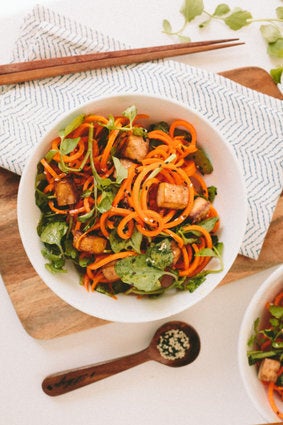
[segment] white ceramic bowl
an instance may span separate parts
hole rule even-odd
[[[66,302],[78,309],[90,315],[112,321],[125,322],[145,322],[161,319],[183,311],[202,299],[212,291],[225,276],[238,254],[246,226],[246,197],[241,170],[231,147],[211,124],[197,113],[181,104],[164,98],[144,95],[132,94],[134,95],[120,95],[96,99],[70,112],[57,122],[37,145],[30,157],[21,178],[18,197],[18,220],[20,233],[25,250],[35,270],[49,288]],[[63,129],[77,114],[94,112],[109,115],[121,114],[127,107],[134,104],[137,108],[139,113],[149,114],[151,123],[162,120],[170,121],[177,117],[186,119],[192,122],[197,130],[199,143],[207,152],[214,166],[214,172],[206,178],[209,185],[215,185],[218,189],[218,195],[214,204],[219,212],[222,222],[219,238],[224,244],[224,270],[220,273],[210,274],[205,282],[194,293],[182,292],[163,296],[157,299],[148,299],[138,300],[134,297],[129,297],[122,295],[116,300],[96,292],[88,293],[78,283],[78,275],[71,267],[68,272],[55,275],[46,270],[41,252],[42,247],[36,229],[40,213],[34,202],[34,184],[37,163],[48,150],[50,142],[57,135],[58,130]]]
[[[266,387],[258,380],[257,375],[256,367],[248,365],[247,353],[248,347],[247,342],[253,331],[254,321],[261,316],[267,301],[272,301],[276,295],[283,287],[283,264],[274,270],[267,279],[262,283],[253,296],[244,314],[240,329],[238,344],[238,357],[240,373],[243,383],[248,395],[255,407],[265,420],[271,423],[279,422],[279,418],[273,413],[268,401]],[[283,411],[283,402],[277,404]]]

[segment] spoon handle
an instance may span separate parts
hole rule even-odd
[[[128,355],[101,363],[87,366],[86,367],[78,368],[56,373],[45,378],[42,383],[42,388],[45,393],[51,396],[55,396],[63,394],[103,379],[111,376],[143,363],[150,359],[148,349],[145,349],[136,353]]]

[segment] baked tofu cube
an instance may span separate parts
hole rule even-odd
[[[162,208],[179,209],[185,209],[189,201],[189,191],[187,187],[182,185],[177,185],[165,182],[159,184],[157,192],[157,203],[158,207]]]
[[[265,358],[261,363],[258,373],[258,377],[261,381],[268,382],[276,382],[278,372],[281,366],[280,362],[276,360],[268,358]]]
[[[205,219],[207,215],[210,208],[210,202],[203,198],[199,197],[197,197],[194,201],[192,209],[189,215],[189,217],[192,221],[194,223],[200,222],[201,220]]]
[[[137,165],[134,162],[126,158],[120,158],[120,162],[122,166],[123,166],[127,169],[128,169],[133,165]]]
[[[107,244],[107,240],[105,238],[98,236],[92,235],[88,235],[81,237],[81,233],[77,232],[74,236],[73,243],[74,247],[79,251],[86,252],[92,254],[99,254],[103,253],[105,249]]]
[[[116,261],[113,261],[102,267],[102,272],[106,279],[110,282],[114,282],[120,280],[120,278],[117,274],[115,270],[115,265]]]
[[[125,157],[132,160],[137,162],[141,162],[146,156],[149,150],[149,142],[148,140],[144,140],[142,136],[136,136],[132,134],[128,136],[125,146],[122,153],[124,157]]]
[[[58,206],[65,206],[75,204],[78,200],[78,192],[75,185],[72,180],[67,178],[63,178],[63,179],[56,181],[55,182],[55,194]]]

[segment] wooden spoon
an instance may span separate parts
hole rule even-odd
[[[51,396],[55,396],[63,394],[113,375],[150,360],[156,361],[172,367],[178,367],[186,365],[194,361],[197,357],[200,351],[200,339],[194,328],[184,322],[178,321],[172,321],[164,324],[157,330],[153,337],[149,346],[141,351],[115,359],[100,363],[70,370],[53,374],[45,378],[42,383],[42,388],[45,393]]]

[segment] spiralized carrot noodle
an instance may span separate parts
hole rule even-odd
[[[196,129],[191,123],[183,119],[176,119],[168,124],[169,131],[149,126],[150,130],[145,130],[142,124],[151,117],[141,113],[131,118],[125,114],[107,117],[96,111],[85,116],[78,116],[78,124],[69,126],[50,142],[50,150],[40,162],[42,169],[37,187],[41,195],[47,196],[42,208],[42,216],[54,217],[54,221],[67,224],[68,229],[64,235],[62,249],[71,246],[75,251],[69,254],[82,273],[81,285],[91,293],[107,286],[109,295],[115,296],[114,287],[116,281],[123,281],[123,276],[115,276],[116,270],[115,265],[124,259],[146,255],[150,249],[163,240],[169,240],[175,260],[165,269],[182,280],[189,279],[204,270],[210,260],[211,256],[195,255],[204,248],[213,249],[213,239],[219,228],[219,220],[209,232],[201,222],[214,217],[220,218],[218,212],[211,203],[207,213],[195,222],[195,198],[200,196],[208,201],[209,193],[205,176],[198,170],[202,169],[192,153],[198,150]],[[164,203],[160,202],[159,190],[165,186],[170,188]],[[174,189],[178,193],[186,193],[185,201],[177,197],[169,191]],[[60,180],[65,193],[61,194],[57,184]],[[125,293],[134,293],[133,286],[129,285]],[[191,242],[185,235],[191,233],[195,235]]]
[[[269,403],[272,409],[277,416],[281,419],[283,419],[283,412],[281,412],[276,403],[275,399],[275,395],[276,387],[274,382],[270,382],[268,385],[268,397]]]

